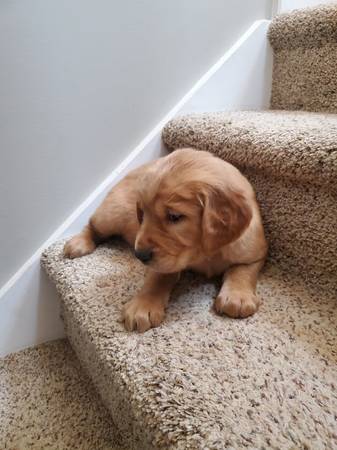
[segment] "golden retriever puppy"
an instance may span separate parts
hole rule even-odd
[[[65,245],[64,254],[71,259],[93,252],[97,244],[114,235],[121,235],[135,250],[135,256],[148,267],[143,288],[124,308],[123,317],[126,330],[145,331],[162,323],[171,291],[178,279],[181,271],[189,269],[211,276],[225,273],[223,284],[214,305],[216,311],[234,318],[243,318],[253,314],[258,309],[259,301],[255,293],[258,274],[265,260],[267,249],[260,213],[252,186],[235,167],[207,152],[190,149],[179,149],[166,156],[132,171],[113,188],[91,218],[88,225]]]

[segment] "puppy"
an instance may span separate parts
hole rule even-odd
[[[260,213],[252,186],[235,167],[207,152],[190,149],[179,149],[166,156],[132,171],[118,184],[113,188],[91,218],[88,225],[65,245],[64,254],[71,259],[91,253],[99,243],[114,235],[121,235],[135,250],[135,256],[147,266],[147,272],[142,290],[124,307],[123,318],[126,329],[143,332],[152,327],[156,327],[162,322],[171,291],[178,279],[181,271],[189,269],[211,276],[226,273],[222,287],[214,303],[216,312],[235,318],[251,316],[258,309],[259,301],[255,293],[258,274],[265,260],[267,249]]]

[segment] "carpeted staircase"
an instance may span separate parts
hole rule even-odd
[[[100,400],[95,389],[87,375],[82,369],[79,361],[67,340],[56,340],[17,352],[0,359],[0,450],[130,450],[118,444],[119,436],[109,413]]]
[[[261,208],[270,249],[270,258],[280,267],[302,276],[309,281],[324,284],[337,281],[337,114],[279,110],[268,111],[249,111],[210,113],[179,117],[168,123],[163,132],[164,142],[171,148],[190,146],[210,151],[238,167],[254,185]]]
[[[272,111],[221,112],[176,117],[163,129],[163,140],[170,149],[187,146],[209,150],[239,167],[255,186],[262,210],[270,247],[270,260],[260,278],[258,291],[264,302],[257,314],[245,320],[234,320],[216,315],[210,308],[219,286],[217,280],[210,281],[186,272],[174,293],[165,322],[159,327],[143,334],[127,333],[119,321],[121,306],[128,301],[142,284],[144,269],[126,245],[117,240],[101,246],[91,255],[75,260],[64,259],[62,255],[63,241],[53,245],[43,254],[42,263],[62,297],[62,314],[69,339],[83,366],[87,370],[125,441],[126,448],[137,450],[278,449],[337,449],[337,314],[336,295],[337,273],[337,130],[337,37],[337,6],[327,6],[279,16],[270,24],[269,39],[274,51]]]

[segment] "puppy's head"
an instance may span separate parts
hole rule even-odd
[[[252,214],[245,195],[245,190],[250,189],[250,185],[239,172],[232,166],[206,152],[200,152],[190,149],[180,149],[154,163],[140,181],[137,206],[137,214],[140,226],[135,243],[135,254],[143,262],[157,272],[167,273],[180,271],[215,254],[222,247],[236,240],[249,225]]]

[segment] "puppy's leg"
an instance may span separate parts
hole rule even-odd
[[[238,265],[230,268],[224,277],[224,282],[219,294],[215,301],[214,305],[215,309],[218,313],[222,313],[234,318],[245,318],[255,313],[260,305],[260,301],[255,293],[258,275],[264,263],[264,260],[263,260],[247,265]]]
[[[179,273],[169,274],[163,274],[157,273],[149,269],[146,275],[144,285],[138,294],[124,306],[123,317],[125,328],[129,331],[136,330],[140,332],[144,332],[150,328],[159,326],[164,319],[165,309],[168,303],[170,294],[180,275]]]
[[[71,258],[76,258],[93,252],[98,244],[114,235],[121,235],[129,244],[133,245],[135,240],[139,225],[136,212],[136,192],[135,185],[137,178],[134,174],[125,178],[113,188],[92,216],[89,222],[80,233],[72,238],[65,244],[64,251],[65,256]]]
[[[74,236],[65,244],[63,252],[65,257],[72,258],[76,258],[91,253],[95,250],[97,243],[96,244],[95,232],[93,228],[91,227],[89,222],[83,229],[79,234]]]

